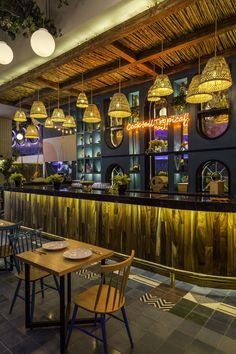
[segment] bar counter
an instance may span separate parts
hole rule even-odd
[[[27,186],[19,189],[4,189],[5,218],[12,221],[22,220],[24,225],[33,228],[41,228],[46,232],[94,244],[111,249],[120,253],[129,254],[133,248],[138,258],[152,262],[189,271],[213,275],[236,276],[236,228],[236,199],[232,197],[222,199],[196,195],[168,195],[149,193],[128,192],[124,195],[111,195],[101,191],[95,191],[87,193],[71,188],[63,188],[57,191],[48,186]]]

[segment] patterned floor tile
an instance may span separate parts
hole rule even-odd
[[[140,299],[140,301],[147,303],[149,305],[151,305],[158,309],[159,309],[163,311],[169,311],[175,304],[171,302],[167,301],[164,299],[160,298],[156,296],[153,296],[149,293],[145,293]]]

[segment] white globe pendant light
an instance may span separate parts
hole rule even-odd
[[[53,37],[48,31],[48,30],[44,28],[40,28],[32,34],[30,41],[32,49],[38,56],[43,57],[48,57],[52,55],[55,49],[55,41]]]
[[[13,58],[13,52],[11,48],[6,42],[2,41],[0,41],[0,64],[5,65],[10,64],[12,62]]]

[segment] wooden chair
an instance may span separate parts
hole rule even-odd
[[[17,233],[21,230],[20,229],[22,223],[21,222],[8,226],[0,226],[0,258],[4,259],[4,263],[5,267],[0,270],[12,270],[13,268],[13,263],[12,248],[10,240],[11,237],[18,234]]]
[[[14,262],[17,272],[15,275],[18,280],[18,282],[12,301],[9,312],[11,314],[17,298],[18,297],[24,300],[24,297],[19,294],[19,291],[22,283],[25,279],[24,264],[18,259],[16,257],[17,254],[27,251],[33,251],[37,248],[42,247],[42,242],[41,233],[38,229],[34,231],[26,232],[22,232],[11,238],[12,250],[13,252]],[[31,302],[31,322],[33,319],[35,299],[35,295],[40,292],[42,294],[42,298],[44,298],[44,291],[49,288],[59,291],[59,284],[57,279],[55,275],[53,275],[56,286],[56,288],[48,284],[44,284],[44,279],[51,275],[47,272],[39,269],[35,267],[31,266],[30,269],[30,281],[32,285]],[[36,281],[40,281],[41,290],[36,292]]]
[[[100,320],[102,335],[102,339],[85,329],[80,327],[76,327],[82,332],[103,342],[104,354],[108,353],[107,349],[106,326],[106,317],[112,317],[124,322],[127,331],[131,346],[133,348],[133,342],[124,305],[125,305],[125,291],[130,271],[131,264],[134,257],[134,251],[132,251],[131,256],[126,260],[122,262],[108,265],[101,265],[101,277],[99,285],[93,286],[82,293],[78,294],[74,299],[74,309],[70,325],[68,329],[67,344],[68,345],[73,328],[75,325],[77,313],[79,307],[92,313],[95,315],[95,319],[94,324],[97,325],[98,321],[98,316],[100,316]],[[113,314],[121,309],[123,320]]]

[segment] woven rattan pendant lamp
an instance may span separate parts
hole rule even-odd
[[[211,93],[209,93],[202,91],[199,87],[201,79],[200,68],[200,58],[199,56],[198,71],[198,75],[195,75],[192,79],[189,86],[186,98],[187,103],[196,104],[204,103],[210,101],[213,97]]]
[[[23,123],[21,122],[26,122],[27,120],[25,112],[21,109],[21,102],[20,100],[20,105],[19,109],[15,112],[13,120],[16,122]]]
[[[201,76],[201,81],[199,87],[200,90],[211,93],[213,92],[225,90],[232,86],[232,79],[230,70],[228,64],[223,56],[217,56],[217,17],[216,0],[214,4],[215,12],[215,53],[214,57],[210,58],[207,63],[205,67]]]
[[[50,99],[49,102],[49,109],[48,107],[49,116],[46,120],[44,124],[44,127],[50,129],[54,128],[54,124],[52,120],[51,119],[51,114],[50,103]]]
[[[111,117],[116,118],[126,118],[131,116],[131,109],[129,103],[125,94],[121,93],[121,84],[120,75],[119,77],[119,92],[114,94],[111,100],[108,111],[108,115]],[[120,69],[120,59],[119,61],[119,71]]]
[[[170,95],[173,93],[173,89],[170,81],[168,76],[163,73],[163,65],[162,63],[161,70],[161,74],[157,76],[154,83],[152,88],[152,92],[155,93],[156,96],[161,97]],[[163,39],[161,42],[161,52],[163,52]]]
[[[84,91],[83,80],[83,71],[82,73],[82,91],[79,95],[77,99],[76,106],[80,108],[87,108],[88,106],[88,99]]]
[[[149,102],[156,102],[160,100],[160,98],[156,93],[154,89],[154,82],[153,83],[153,85],[149,88],[148,92],[147,99]],[[155,72],[155,63],[153,66],[153,72]],[[154,80],[152,80],[155,81],[155,77]]]
[[[101,118],[100,113],[97,106],[96,105],[92,103],[92,86],[91,89],[91,102],[85,110],[84,113],[82,120],[83,122],[88,123],[99,123],[101,122]]]
[[[32,124],[34,123],[32,121],[31,124],[27,126],[27,128],[25,134],[25,138],[31,139],[35,139],[39,138],[39,132],[36,125]]]
[[[63,123],[65,120],[65,115],[63,111],[64,110],[59,107],[59,83],[58,86],[58,104],[57,108],[54,109],[52,115],[51,120],[56,123]]]
[[[39,89],[38,92],[38,99],[35,101],[33,103],[31,107],[30,113],[30,117],[36,119],[43,119],[47,118],[47,112],[45,106],[43,102],[39,100]]]
[[[68,115],[66,115],[65,120],[62,125],[62,127],[67,128],[76,128],[76,125],[74,117],[70,114],[70,95],[68,98]]]

